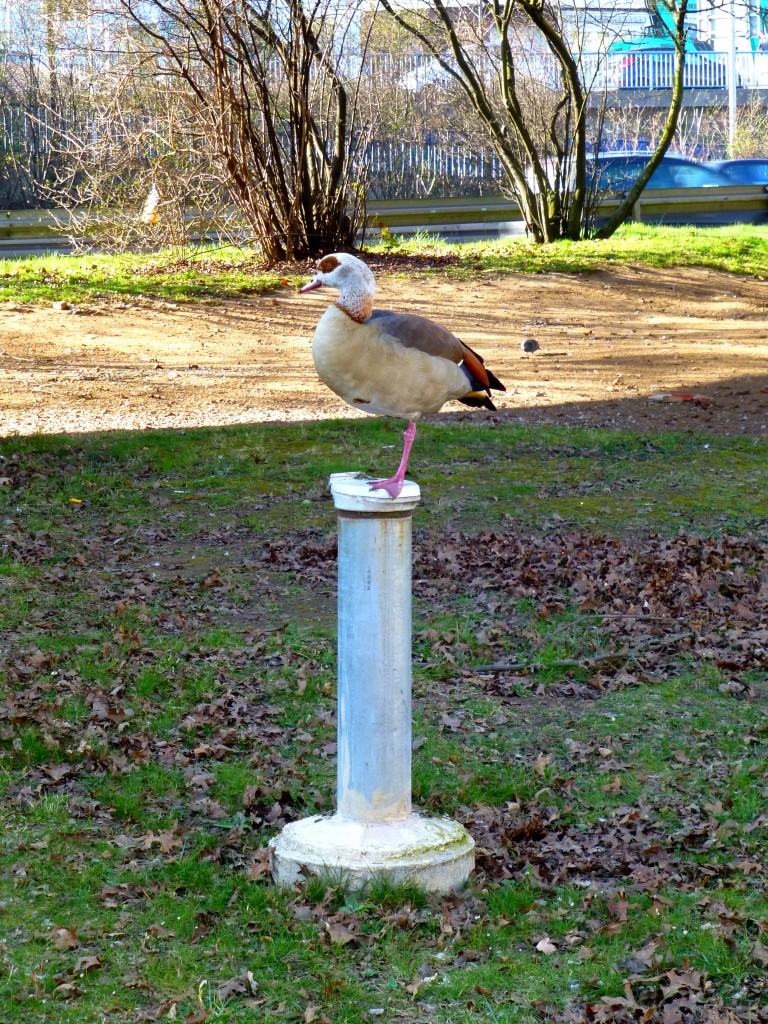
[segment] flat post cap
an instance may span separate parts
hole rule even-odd
[[[412,511],[418,504],[421,497],[419,486],[413,481],[405,480],[400,495],[393,499],[384,489],[370,490],[371,480],[360,473],[333,473],[330,478],[330,486],[335,506],[338,510],[367,513],[374,515],[383,515]]]

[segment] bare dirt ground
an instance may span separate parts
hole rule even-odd
[[[613,427],[637,430],[675,429],[768,437],[768,283],[703,269],[656,270],[645,267],[624,267],[586,275],[482,276],[466,284],[420,274],[417,267],[401,278],[379,274],[378,306],[420,313],[439,321],[480,352],[509,390],[498,399],[499,420]],[[363,415],[344,405],[316,379],[309,345],[316,321],[334,293],[321,290],[302,297],[291,287],[270,296],[212,305],[177,304],[152,301],[69,310],[0,305],[0,435],[181,427]],[[520,341],[535,336],[542,350],[532,357],[521,353]],[[465,407],[448,405],[446,413]]]

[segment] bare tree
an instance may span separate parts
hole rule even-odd
[[[428,0],[416,6],[404,0],[380,0],[380,7],[402,28],[408,30],[422,48],[462,89],[503,165],[507,187],[519,203],[530,237],[543,243],[559,238],[579,239],[590,227],[596,194],[588,159],[588,141],[595,122],[589,115],[590,84],[571,43],[578,8],[540,0],[480,0],[472,7],[449,5],[449,0]],[[624,221],[671,142],[682,102],[687,0],[657,0],[666,9],[677,56],[671,102],[658,147],[630,192],[597,235],[608,236]]]
[[[45,0],[20,0],[6,11],[7,38],[0,52],[0,111],[5,129],[3,171],[0,189],[4,201],[22,206],[32,202],[37,186],[50,182],[55,175],[57,142],[55,135],[63,113],[63,97],[68,95],[72,82],[72,70],[63,58],[64,43],[72,15],[71,4]]]
[[[494,194],[498,192],[498,182],[485,135],[481,131],[463,93],[453,80],[445,81],[445,75],[435,80],[429,65],[412,52],[412,46],[395,36],[391,50],[381,51],[382,39],[371,40],[365,84],[360,97],[360,109],[372,133],[367,162],[370,198],[404,199],[431,195],[450,196]]]
[[[61,159],[51,180],[38,186],[38,193],[65,210],[61,225],[77,248],[121,251],[130,247],[175,248],[181,258],[187,249],[206,239],[238,243],[252,240],[253,231],[230,200],[226,184],[208,158],[208,139],[178,89],[157,80],[142,50],[123,40],[115,66],[101,67],[95,77],[80,84],[85,95],[77,96],[77,108],[87,111],[87,116],[68,120],[60,126]]]
[[[633,208],[672,142],[677,127],[683,100],[683,88],[685,61],[685,49],[687,36],[686,19],[688,8],[688,0],[657,0],[657,8],[665,7],[671,27],[668,30],[675,47],[675,67],[670,104],[657,146],[652,156],[606,223],[595,232],[597,238],[609,238],[630,215]]]
[[[733,151],[732,156],[742,158],[763,158],[768,151],[768,112],[763,102],[758,98],[754,98],[740,108],[736,128]],[[723,144],[727,137],[727,119],[724,111],[721,119],[719,124],[723,126],[719,140]]]
[[[354,183],[353,158],[363,139],[353,133],[357,79],[344,74],[339,54],[353,22],[327,0],[284,0],[119,0],[123,8],[141,32],[142,45],[153,50],[154,74],[183,97],[205,141],[206,154],[270,262],[353,246],[363,210],[363,190]]]

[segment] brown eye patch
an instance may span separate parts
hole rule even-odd
[[[318,269],[324,273],[330,273],[341,265],[339,260],[334,256],[326,256],[318,262]]]

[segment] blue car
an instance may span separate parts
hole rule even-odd
[[[644,196],[650,200],[648,193],[656,189],[673,189],[683,188],[698,189],[719,187],[732,190],[735,183],[715,168],[681,157],[667,154],[653,173],[640,199],[640,204],[643,208],[642,219],[651,223],[707,225],[712,226],[739,223],[765,224],[768,219],[768,200],[758,208],[745,210],[737,204],[718,203],[717,208],[707,209],[684,207],[657,212],[642,202]],[[649,154],[641,153],[632,155],[618,154],[600,154],[595,159],[595,178],[599,195],[627,192],[649,161]]]
[[[730,183],[741,185],[768,185],[768,157],[763,158],[737,159],[710,162],[706,165],[726,177]]]
[[[649,180],[646,189],[693,188],[727,186],[734,183],[714,168],[674,155],[665,155]],[[648,154],[627,155],[623,154],[602,154],[595,158],[596,187],[599,191],[616,192],[627,192],[648,163],[650,158]]]

